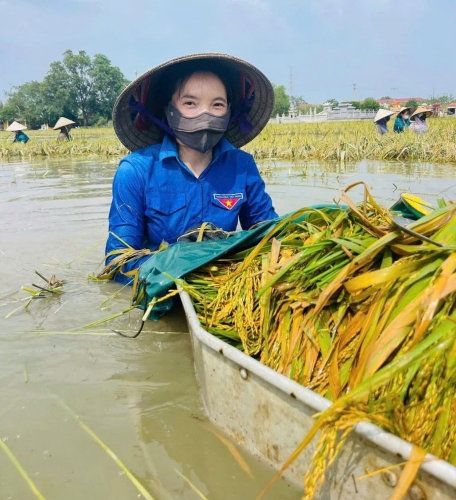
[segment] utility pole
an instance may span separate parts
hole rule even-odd
[[[290,97],[293,96],[293,69],[294,68],[290,67],[289,82],[289,93]]]
[[[353,86],[353,101],[356,101],[356,92],[357,84],[355,83],[351,86]]]

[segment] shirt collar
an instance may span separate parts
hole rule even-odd
[[[159,160],[162,161],[167,158],[172,157],[178,158],[178,152],[177,145],[174,139],[165,133],[161,145],[159,156]],[[237,149],[226,139],[222,138],[216,146],[215,145],[212,161],[211,163],[215,161],[220,155],[228,151]]]

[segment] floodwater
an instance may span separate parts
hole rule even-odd
[[[178,310],[159,322],[149,322],[136,341],[118,337],[111,329],[133,332],[139,327],[140,312],[136,311],[85,331],[82,326],[121,311],[129,305],[130,289],[120,290],[118,284],[89,281],[88,275],[96,272],[102,259],[110,197],[110,185],[117,163],[88,159],[78,160],[64,159],[0,164],[0,444],[0,500],[25,500],[37,498],[29,482],[48,500],[122,500],[145,498],[103,447],[107,445],[156,500],[191,500],[201,498],[181,474],[209,500],[253,500],[273,474],[271,469],[238,447],[243,462],[235,457],[221,434],[205,417],[193,371],[190,342],[183,312]],[[402,191],[412,192],[430,201],[442,196],[456,201],[456,168],[444,165],[362,162],[344,165],[309,162],[294,165],[268,161],[260,165],[278,213],[282,214],[309,204],[330,202],[339,195],[342,188],[359,180],[366,181],[379,201],[390,206]],[[20,287],[44,283],[34,271],[66,281],[62,295],[35,300],[24,310],[28,293]],[[300,494],[282,479],[265,496],[271,500],[300,499]],[[7,446],[22,468],[23,476],[5,451]],[[353,197],[359,201],[363,194],[358,187]],[[249,467],[253,478],[245,471]]]

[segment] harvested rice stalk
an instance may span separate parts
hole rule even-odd
[[[312,465],[305,478],[306,500],[313,497],[348,433],[360,421],[369,421],[410,441],[419,448],[456,464],[456,391],[456,229],[456,206],[444,205],[409,226],[417,235],[402,232],[391,223],[391,214],[377,204],[365,187],[365,203],[355,206],[346,192],[356,184],[347,189],[342,198],[350,209],[324,213],[316,211],[303,220],[296,219],[281,228],[275,242],[266,238],[246,256],[235,256],[203,267],[185,278],[201,323],[211,332],[225,338],[265,364],[332,400],[335,404],[318,418],[314,428],[284,467],[288,466],[319,429],[322,433]],[[407,467],[408,477],[401,488],[416,474],[417,468]],[[421,234],[443,246],[423,240]],[[336,444],[337,431],[342,432],[342,439]]]

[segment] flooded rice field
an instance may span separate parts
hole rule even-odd
[[[25,500],[37,498],[64,500],[96,499],[101,500],[147,498],[158,500],[190,500],[206,497],[210,500],[253,500],[274,473],[271,469],[230,441],[206,420],[193,371],[190,341],[183,311],[177,310],[158,322],[149,322],[136,341],[117,336],[111,329],[135,332],[139,325],[140,311],[135,311],[104,324],[85,330],[83,326],[127,309],[131,291],[113,283],[100,283],[89,280],[88,275],[96,273],[103,259],[111,183],[117,163],[89,159],[0,164],[0,367],[0,500]],[[267,161],[259,164],[279,215],[311,204],[332,202],[348,184],[362,180],[368,184],[377,200],[387,206],[393,205],[402,191],[411,192],[431,202],[440,197],[456,200],[456,167],[443,165],[364,162],[345,164],[309,162],[294,164]],[[66,281],[62,294],[33,301],[24,309],[30,295],[20,287],[45,284],[35,271],[48,278],[53,275]],[[264,497],[271,500],[299,499],[301,494],[292,486],[282,479]]]

